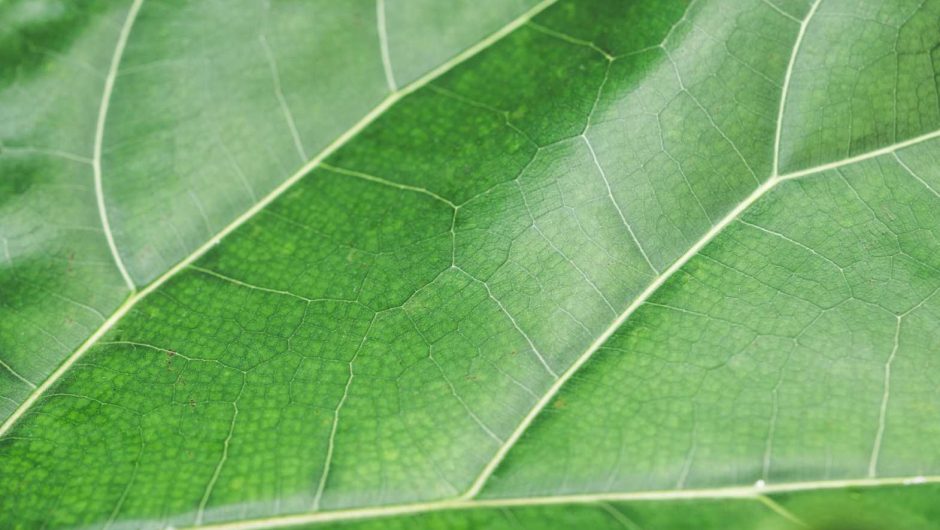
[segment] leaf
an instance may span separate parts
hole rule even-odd
[[[23,78],[5,86],[0,104],[4,119],[4,163],[3,241],[15,241],[0,278],[4,299],[2,394],[12,401],[0,434],[0,527],[217,527],[490,528],[929,528],[936,519],[938,412],[935,354],[940,337],[940,105],[932,52],[940,41],[940,3],[836,1],[548,2],[480,22],[481,32],[467,30],[477,11],[390,1],[385,4],[273,4],[268,15],[205,2],[172,9],[159,3],[83,10],[45,25],[21,22],[30,10],[6,7],[17,28],[3,62]],[[101,80],[69,91],[47,56],[120,67],[121,75],[105,76],[102,107]],[[50,56],[25,43],[44,38],[60,47]],[[434,44],[396,55],[407,39]],[[197,64],[166,50],[192,50]],[[227,155],[214,134],[236,143]],[[71,197],[81,177],[84,202]],[[230,24],[206,24],[222,14]]]

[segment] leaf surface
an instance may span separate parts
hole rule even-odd
[[[304,16],[314,4],[287,4],[258,15],[201,2],[182,9],[137,4],[92,18],[102,33],[84,36],[106,65],[116,57],[101,40],[126,41],[109,100],[108,128],[92,158],[110,225],[83,242],[98,261],[81,265],[84,282],[65,279],[49,257],[73,242],[59,231],[40,244],[32,263],[4,268],[5,311],[38,329],[88,306],[107,321],[74,326],[57,351],[8,331],[6,393],[15,404],[0,433],[0,510],[13,526],[155,527],[217,524],[244,529],[299,524],[383,527],[789,528],[832,523],[927,528],[935,516],[939,400],[933,359],[940,336],[940,111],[933,52],[940,39],[940,2],[565,2],[540,4],[482,41],[478,40],[526,8],[481,18],[478,32],[463,25],[477,10],[403,3],[331,4],[330,16]],[[14,188],[88,172],[89,161],[63,157],[58,143],[58,156],[22,151],[9,172]],[[65,192],[7,199],[3,226],[18,227],[65,202]],[[48,380],[30,381],[15,367],[41,349],[46,373],[68,355]],[[164,56],[174,43],[203,52],[198,61]],[[222,29],[205,31],[215,8],[234,18]],[[90,193],[89,209],[68,204],[86,222],[100,214]],[[142,288],[119,307],[124,276]],[[404,35],[464,54],[408,46]],[[100,108],[75,105],[92,125]]]

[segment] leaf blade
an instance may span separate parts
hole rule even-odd
[[[826,449],[844,449],[834,470],[849,477],[841,486],[869,484],[856,476],[885,469],[905,477],[929,464],[892,432],[924,432],[910,410],[911,388],[888,385],[896,376],[922,390],[923,337],[932,337],[930,291],[936,284],[930,196],[917,196],[918,187],[938,179],[930,167],[934,132],[777,177],[771,169],[782,130],[763,115],[735,121],[752,104],[783,117],[779,87],[751,59],[767,56],[773,75],[785,76],[787,53],[767,53],[758,40],[734,41],[741,26],[794,21],[777,7],[756,5],[696,5],[664,23],[663,45],[602,67],[610,54],[592,41],[611,43],[616,17],[584,41],[579,26],[564,34],[557,25],[584,18],[585,9],[560,6],[461,68],[399,102],[316,171],[263,208],[191,267],[180,267],[132,311],[66,375],[4,447],[9,462],[48,450],[39,438],[91,439],[119,450],[111,473],[126,480],[108,487],[80,517],[97,522],[106,504],[113,515],[178,524],[243,518],[266,514],[414,502],[425,509],[484,506],[489,500],[442,501],[468,490],[499,503],[535,489],[556,500],[567,491],[647,491],[722,486],[766,480],[786,486],[788,474],[818,478],[833,471],[819,463],[801,467],[786,460],[823,457],[813,446],[821,432],[839,432]],[[784,377],[762,374],[770,420],[752,420],[749,409],[727,408],[739,374],[792,352],[825,383],[795,395]],[[800,400],[846,394],[858,380],[868,392],[857,403],[839,399],[810,418],[814,427],[805,435],[786,413]],[[610,423],[655,432],[657,442],[631,445],[613,435]],[[759,95],[742,103],[711,75],[720,71]],[[651,369],[670,388],[616,381]],[[578,454],[570,433],[587,431],[596,451]],[[91,461],[105,458],[102,447],[81,443],[71,450]],[[832,346],[847,362],[824,365],[813,354]],[[661,393],[663,409],[625,409]],[[177,476],[197,479],[169,495],[161,490]],[[890,411],[899,396],[910,419],[898,421]],[[791,445],[753,439],[768,430]],[[854,425],[876,423],[875,442]],[[68,474],[101,485],[104,474]],[[610,397],[603,389],[623,387],[630,392]],[[180,471],[160,467],[168,458],[180,463]],[[735,428],[746,432],[747,445],[734,440]],[[503,78],[507,86],[492,89],[485,82]],[[631,457],[610,463],[619,447]],[[152,483],[134,482],[140,468]],[[827,380],[826,373],[847,374],[845,380]],[[740,8],[732,23],[719,17]],[[864,452],[861,472],[850,465]],[[532,109],[555,109],[550,119]],[[744,354],[722,358],[728,347]]]

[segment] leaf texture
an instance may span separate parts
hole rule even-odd
[[[940,332],[940,106],[933,51],[940,41],[940,2],[795,1],[545,2],[532,7],[497,2],[498,10],[387,0],[374,3],[275,3],[235,10],[225,3],[103,5],[39,26],[3,59],[17,75],[0,96],[0,112],[9,115],[0,166],[11,193],[0,203],[7,260],[0,281],[4,293],[0,384],[8,418],[0,429],[0,526],[148,528],[197,525],[254,529],[299,524],[360,528],[799,528],[842,524],[928,528],[937,515],[939,403],[935,357]],[[59,68],[104,67],[106,74],[69,91],[34,39],[61,45]]]

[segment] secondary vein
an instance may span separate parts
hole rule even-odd
[[[387,29],[385,5],[385,0],[376,0],[377,31],[379,38],[381,55],[385,76],[389,91],[395,93],[398,89],[391,61]]]
[[[94,177],[94,184],[98,210],[104,233],[116,266],[128,288],[132,292],[136,290],[136,286],[130,276],[121,257],[114,239],[107,212],[103,189],[101,161],[102,154],[105,124],[119,66],[132,28],[144,0],[134,0],[129,10],[118,39],[105,82],[104,90],[98,113],[95,133],[93,157],[92,161]]]
[[[821,0],[815,0],[803,21],[801,23],[795,43],[793,47],[786,71],[782,88],[777,117],[774,144],[772,174],[779,175],[779,158],[782,133],[783,119],[786,104],[794,66],[806,32],[809,23],[818,8],[820,4]]]

